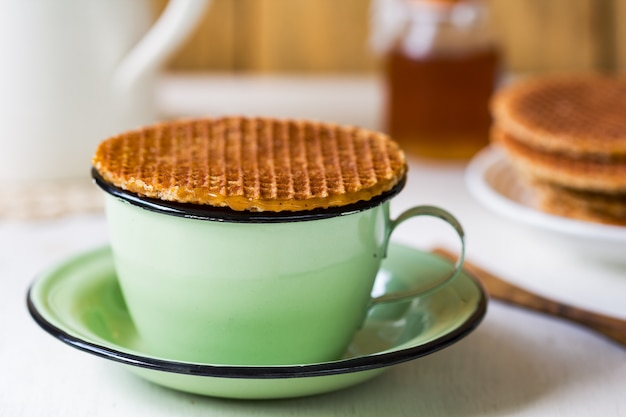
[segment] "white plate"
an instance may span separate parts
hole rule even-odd
[[[599,260],[626,264],[626,227],[606,225],[562,217],[545,213],[535,208],[533,195],[523,186],[501,151],[492,147],[488,147],[477,154],[469,163],[466,172],[466,184],[472,196],[489,209],[516,222],[534,227],[547,238],[556,240],[558,244],[587,257]]]

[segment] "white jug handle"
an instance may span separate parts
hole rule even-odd
[[[148,72],[161,66],[164,62],[188,36],[197,25],[205,10],[212,0],[170,0],[167,6],[153,26],[123,59],[114,73],[112,82],[115,91],[126,91],[140,78]]]

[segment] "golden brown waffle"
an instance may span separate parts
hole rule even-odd
[[[519,141],[535,148],[568,154],[598,154],[605,155],[626,154],[626,77],[607,77],[599,75],[570,75],[568,76],[548,76],[519,82],[498,92],[492,101],[491,108],[494,117],[500,127]]]
[[[562,153],[550,152],[528,146],[506,132],[496,125],[492,130],[491,139],[502,147],[511,163],[526,176],[557,184],[561,186],[576,189],[612,193],[621,193],[626,192],[626,156],[601,156],[596,154],[575,156]]]
[[[539,208],[546,212],[562,216],[599,223],[626,226],[626,194],[616,194],[598,193],[571,189],[544,182],[535,182],[534,189],[537,193]]]
[[[523,81],[502,90],[495,95],[491,106],[494,122],[491,135],[492,141],[501,147],[516,170],[527,179],[538,198],[540,209],[558,215],[596,222],[626,225],[626,78],[610,77],[598,75],[572,75],[568,76],[550,76]]]
[[[403,179],[406,173],[405,157],[398,145],[385,135],[360,128],[306,121],[259,118],[227,117],[223,118],[177,121],[150,126],[109,138],[100,144],[93,158],[93,166],[104,180],[115,186],[142,196],[177,202],[226,207],[236,210],[265,211],[298,211],[347,205],[362,200],[368,200],[391,189]]]

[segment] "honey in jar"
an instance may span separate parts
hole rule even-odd
[[[387,28],[384,34],[388,38],[384,46],[385,102],[384,122],[386,131],[410,153],[427,157],[450,158],[467,158],[488,144],[491,121],[488,106],[499,72],[499,54],[489,22],[486,5],[479,1],[405,0],[380,0],[378,7],[396,7],[395,28]],[[394,15],[387,10],[387,25],[391,25],[389,17]]]

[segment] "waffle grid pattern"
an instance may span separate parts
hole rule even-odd
[[[508,131],[521,141],[538,148],[560,153],[605,158],[616,158],[626,159],[626,118],[624,114],[626,107],[626,79],[598,76],[577,76],[547,77],[537,80],[522,82],[498,94],[493,101],[492,108],[495,117],[504,130]]]
[[[93,160],[94,166],[105,180],[118,187],[144,196],[185,203],[227,206],[237,210],[299,210],[348,204],[377,195],[392,188],[404,176],[406,168],[403,154],[396,144],[383,134],[357,128],[305,121],[231,117],[232,118],[192,120],[171,122],[145,128],[111,138],[101,143]]]
[[[626,79],[596,75],[552,76],[524,81],[500,91],[495,97],[492,103],[494,122],[491,135],[492,141],[503,148],[510,163],[526,181],[536,194],[539,208],[550,213],[594,222],[626,225]]]

